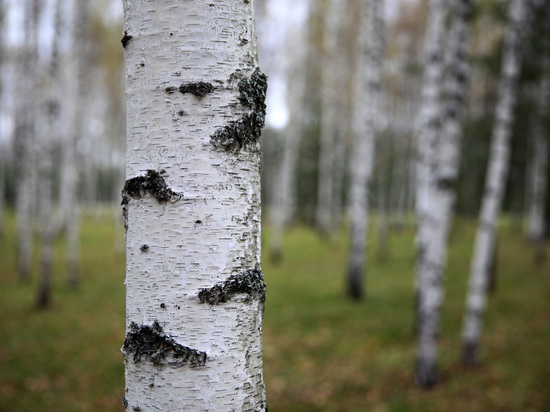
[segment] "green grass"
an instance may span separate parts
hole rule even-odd
[[[440,372],[442,384],[430,392],[421,390],[412,383],[416,341],[412,335],[412,293],[414,254],[412,229],[391,234],[389,256],[383,261],[376,260],[374,252],[370,254],[367,282],[367,299],[360,303],[349,302],[343,295],[348,240],[344,234],[330,242],[321,241],[309,228],[295,227],[285,236],[284,261],[275,267],[264,255],[263,268],[268,287],[264,325],[264,371],[270,411],[550,411],[550,264],[537,269],[532,266],[532,250],[520,232],[505,224],[501,229],[498,261],[499,289],[490,299],[483,342],[483,364],[475,369],[466,369],[459,364],[460,332],[474,228],[474,222],[459,220],[453,233],[440,342]],[[38,311],[34,306],[36,273],[32,282],[20,284],[15,273],[14,219],[8,215],[6,235],[0,245],[0,411],[97,411],[122,410],[124,372],[120,350],[124,337],[124,255],[114,244],[121,230],[107,217],[87,215],[82,230],[82,284],[78,291],[72,291],[65,282],[62,242],[56,245],[57,260],[54,287],[54,306],[48,311]],[[268,250],[269,231],[264,229],[264,251]]]

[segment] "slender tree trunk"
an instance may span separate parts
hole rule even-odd
[[[0,239],[4,238],[4,215],[5,193],[6,165],[8,159],[6,151],[8,150],[5,144],[0,146]],[[4,73],[7,68],[7,52],[5,33],[6,33],[6,14],[7,6],[5,0],[0,0],[0,73]],[[10,111],[6,104],[7,96],[5,79],[5,75],[0,75],[0,112],[5,113]],[[2,135],[0,138],[5,142],[10,141],[11,140],[10,136]],[[4,134],[5,130],[4,128],[0,133]]]
[[[340,110],[343,104],[342,94],[345,94],[342,85],[342,71],[340,70],[342,57],[339,42],[340,26],[345,19],[345,11],[347,7],[347,1],[337,0],[328,0],[325,11],[324,39],[321,101],[322,106],[321,129],[318,174],[318,186],[316,218],[316,226],[321,234],[329,235],[335,227],[334,205],[336,192],[335,174],[338,151],[335,146],[345,143],[341,140],[340,118],[343,114]]]
[[[436,338],[439,312],[435,309],[439,305],[438,296],[430,296],[437,293],[437,289],[432,291],[427,289],[430,273],[426,270],[429,266],[429,246],[430,242],[428,229],[431,223],[430,208],[431,201],[429,192],[430,182],[430,174],[433,170],[435,143],[440,129],[439,125],[441,113],[441,87],[443,72],[443,41],[445,29],[445,2],[441,0],[431,0],[425,36],[424,56],[425,68],[423,83],[421,108],[416,130],[418,149],[418,155],[416,176],[417,182],[416,210],[417,218],[417,253],[416,276],[417,330],[419,340],[417,358],[416,380],[419,385],[426,387],[436,384],[436,359],[437,355]]]
[[[253,1],[232,0],[213,3],[124,0],[124,44],[125,50],[127,90],[127,179],[123,193],[123,209],[127,230],[127,334],[123,348],[126,370],[126,404],[126,410],[267,411],[262,373],[262,317],[266,290],[260,266],[260,160],[259,137],[265,114],[266,77],[257,67]]]
[[[86,108],[88,60],[88,46],[89,28],[91,13],[91,3],[86,0],[73,0],[74,16],[72,32],[72,58],[68,63],[68,76],[67,80],[70,84],[69,90],[73,90],[74,103],[69,107],[67,140],[63,148],[62,161],[60,205],[67,246],[66,258],[67,266],[67,281],[71,287],[76,288],[80,282],[80,208],[78,195],[80,178],[79,160],[77,150],[77,145],[82,136],[84,128],[83,123],[83,116]]]
[[[462,336],[463,344],[463,355],[462,359],[465,364],[471,365],[479,363],[479,350],[484,311],[485,311],[488,285],[488,271],[495,246],[495,232],[501,208],[509,162],[510,143],[516,98],[517,80],[520,67],[520,35],[524,24],[525,14],[525,0],[511,0],[509,6],[507,27],[504,36],[501,75],[491,143],[489,162],[478,230],[476,236],[471,267],[469,286]]]
[[[296,171],[301,138],[304,128],[303,113],[302,109],[305,103],[306,83],[306,71],[305,67],[307,55],[306,43],[305,22],[301,22],[300,28],[295,28],[289,36],[286,43],[291,63],[289,74],[287,93],[290,118],[283,135],[283,142],[281,162],[277,172],[278,176],[275,183],[274,200],[274,206],[272,212],[272,238],[270,248],[271,258],[276,262],[282,258],[282,248],[283,242],[282,237],[284,228],[293,222],[296,204]],[[302,7],[309,7],[307,0]]]
[[[30,277],[32,254],[32,239],[33,235],[32,226],[34,215],[34,209],[33,204],[36,185],[36,167],[35,131],[37,76],[35,72],[38,60],[37,45],[37,25],[40,5],[38,0],[26,0],[24,5],[25,27],[25,41],[20,57],[20,66],[18,72],[18,81],[19,93],[16,117],[16,135],[18,175],[16,207],[17,211],[18,244],[17,257],[18,272],[21,280],[27,281]]]
[[[536,248],[535,257],[535,262],[539,264],[543,263],[545,259],[546,239],[547,238],[545,213],[546,207],[546,195],[549,151],[548,134],[549,129],[547,115],[550,110],[550,63],[549,48],[550,40],[546,39],[542,68],[542,75],[538,92],[538,105],[534,120],[533,132],[532,163],[530,173],[531,199],[529,208],[528,233],[529,238],[534,242]]]
[[[472,12],[473,0],[466,0],[453,3],[451,10],[451,25],[449,33],[447,50],[448,54],[447,71],[443,87],[443,107],[439,132],[432,143],[431,156],[427,177],[427,195],[430,203],[426,204],[424,227],[425,240],[420,277],[421,281],[421,288],[419,296],[419,343],[416,380],[423,387],[432,387],[437,381],[436,369],[437,357],[437,339],[439,332],[439,318],[444,295],[444,281],[449,233],[453,218],[462,134],[462,122],[469,74],[468,65],[469,23]]]
[[[367,235],[368,231],[369,198],[368,187],[373,167],[373,160],[375,125],[380,85],[380,74],[383,50],[383,2],[379,0],[371,0],[360,3],[360,18],[357,45],[358,52],[355,70],[355,82],[357,86],[353,110],[353,133],[354,141],[351,156],[351,166],[349,207],[350,229],[350,254],[348,259],[347,290],[348,296],[354,299],[361,299],[364,294],[364,284],[363,275],[365,268]]]
[[[51,302],[51,278],[53,258],[54,226],[53,210],[54,174],[54,143],[59,140],[59,135],[63,128],[61,115],[62,105],[62,95],[63,85],[60,78],[60,68],[62,58],[59,45],[59,40],[68,34],[66,20],[64,13],[62,1],[56,0],[52,6],[55,11],[52,26],[55,34],[53,37],[52,52],[43,75],[41,90],[44,96],[42,100],[40,117],[44,126],[43,131],[37,144],[40,150],[40,155],[38,159],[39,179],[38,189],[40,212],[39,216],[40,222],[40,245],[41,249],[40,276],[37,294],[37,305],[41,308],[47,308]]]
[[[389,245],[389,233],[388,216],[390,212],[390,197],[392,182],[390,178],[390,171],[392,168],[392,144],[387,137],[383,137],[379,143],[379,147],[377,151],[378,157],[381,162],[378,172],[377,180],[378,190],[378,203],[377,212],[378,216],[377,223],[377,246],[376,255],[378,260],[382,261],[387,258]]]

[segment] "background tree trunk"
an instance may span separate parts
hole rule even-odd
[[[383,54],[383,3],[379,0],[370,0],[360,4],[360,16],[355,74],[356,91],[353,118],[353,134],[354,140],[351,158],[349,210],[350,226],[350,253],[348,262],[347,289],[348,296],[354,299],[361,299],[364,293],[364,286],[363,275],[366,257],[365,253],[368,229],[369,197],[368,187],[373,167],[374,136],[380,85],[380,73]]]
[[[282,258],[282,248],[283,242],[282,237],[284,229],[294,221],[296,202],[296,174],[300,144],[304,130],[304,112],[306,88],[307,83],[305,66],[307,58],[307,19],[308,11],[304,12],[300,8],[309,9],[309,4],[307,0],[300,2],[293,1],[287,7],[290,12],[298,13],[304,19],[298,22],[296,17],[292,15],[294,25],[289,30],[285,44],[285,49],[289,59],[287,93],[287,102],[289,109],[289,119],[282,136],[282,153],[274,187],[274,203],[271,211],[272,223],[272,237],[270,247],[271,258],[276,262]]]
[[[509,161],[510,143],[516,98],[518,73],[520,69],[520,37],[525,17],[525,0],[511,0],[509,6],[507,27],[504,35],[501,74],[498,92],[498,97],[493,128],[490,153],[485,188],[471,266],[470,278],[462,336],[463,344],[463,354],[462,359],[465,364],[471,365],[479,363],[479,347],[488,286],[488,272],[495,245],[495,234],[503,198]]]
[[[321,234],[328,235],[332,233],[340,218],[334,215],[337,197],[342,195],[336,191],[340,184],[335,180],[339,179],[339,172],[336,168],[344,168],[343,164],[337,164],[341,157],[344,143],[342,136],[342,119],[346,93],[342,69],[345,68],[342,48],[339,48],[341,26],[348,20],[345,18],[348,5],[348,1],[336,0],[328,0],[325,9],[324,22],[324,35],[321,102],[322,108],[318,172],[318,187],[316,221],[317,228]],[[338,144],[343,147],[337,148]]]
[[[260,167],[259,134],[264,121],[266,78],[257,68],[256,47],[252,1],[233,0],[211,4],[200,2],[167,2],[144,0],[124,0],[124,45],[125,49],[127,90],[127,179],[123,193],[123,212],[126,216],[127,238],[127,334],[123,349],[126,368],[126,409],[267,411],[262,373],[262,317],[266,290],[260,266]]]
[[[549,52],[550,40],[546,39],[545,43],[542,67],[542,75],[538,92],[538,97],[537,101],[538,105],[533,121],[534,123],[532,137],[533,141],[532,154],[532,161],[530,173],[530,201],[528,219],[528,236],[535,244],[536,249],[535,256],[535,262],[541,264],[545,259],[546,239],[547,235],[546,230],[546,220],[545,218],[549,147],[548,140],[549,123],[547,118],[550,108],[550,59]]]
[[[40,11],[40,2],[36,0],[26,0],[24,4],[24,44],[19,54],[18,85],[20,92],[17,99],[16,126],[16,151],[18,169],[17,174],[18,181],[16,207],[18,235],[17,263],[20,280],[28,280],[31,272],[32,247],[34,206],[36,187],[36,168],[35,127],[37,88],[37,75],[35,71],[38,63],[37,36],[37,27]]]

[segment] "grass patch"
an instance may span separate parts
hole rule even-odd
[[[412,332],[414,232],[408,228],[391,234],[389,256],[382,261],[376,259],[373,246],[369,258],[366,299],[360,303],[348,301],[343,295],[347,252],[347,236],[343,234],[331,241],[320,240],[310,228],[294,227],[284,237],[283,261],[275,267],[264,255],[263,270],[268,287],[264,325],[264,371],[270,411],[550,411],[550,349],[550,266],[533,267],[531,246],[513,228],[503,224],[499,240],[498,269],[498,290],[490,299],[483,344],[483,364],[472,371],[459,365],[460,333],[474,228],[474,222],[460,219],[454,228],[440,338],[440,373],[444,383],[430,392],[421,391],[412,383],[416,344]],[[35,310],[36,272],[31,283],[20,284],[15,273],[15,252],[14,221],[11,215],[6,219],[6,235],[0,244],[0,411],[50,410],[55,411],[117,411],[122,409],[124,373],[120,349],[124,340],[124,257],[120,243],[122,226],[105,215],[85,215],[82,231],[82,283],[79,291],[72,291],[66,283],[63,261],[63,242],[56,244],[56,265],[52,309],[44,311]],[[264,232],[265,241],[269,240],[269,227]]]

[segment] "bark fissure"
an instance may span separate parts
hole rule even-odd
[[[138,363],[144,358],[150,361],[155,365],[166,365],[174,367],[179,367],[188,364],[192,367],[197,367],[204,366],[206,362],[207,356],[206,352],[199,351],[185,346],[178,343],[171,337],[165,333],[163,329],[156,320],[151,326],[147,325],[139,325],[134,322],[131,323],[130,330],[127,335],[122,350],[126,358],[133,354],[133,359],[134,363]]]
[[[239,83],[239,101],[245,106],[254,109],[251,113],[247,114],[235,121],[229,122],[229,124],[217,130],[211,137],[211,143],[216,147],[221,147],[227,151],[238,152],[244,147],[249,147],[258,141],[265,123],[266,108],[265,101],[267,89],[267,76],[261,72],[260,68],[256,68],[250,78],[242,78]]]
[[[217,305],[228,301],[234,296],[238,294],[248,294],[247,300],[258,299],[263,302],[266,295],[266,285],[261,270],[256,268],[237,275],[231,275],[225,282],[216,285],[210,288],[204,288],[199,292],[198,297],[201,303],[207,303],[211,305]]]

